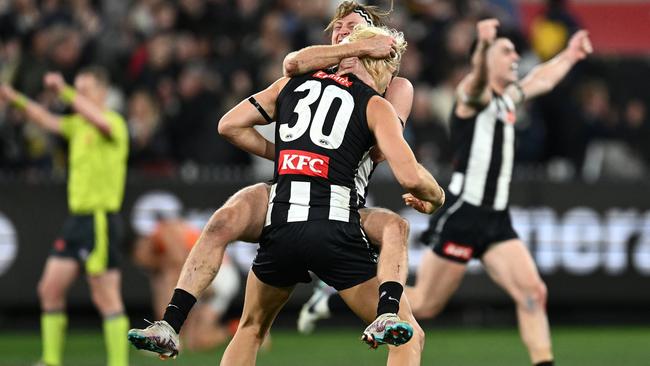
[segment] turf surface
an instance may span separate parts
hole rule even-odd
[[[553,339],[558,366],[627,366],[650,365],[650,328],[634,327],[603,327],[580,328],[554,327]],[[271,350],[260,354],[257,365],[280,366],[315,366],[380,365],[385,364],[385,350],[371,351],[357,340],[357,332],[351,329],[339,329],[332,328],[320,330],[309,336],[302,336],[291,330],[274,330]],[[455,329],[436,328],[427,330],[427,339],[422,365],[479,366],[491,366],[528,365],[528,359],[515,329]],[[38,332],[11,332],[1,331],[0,336],[1,351],[0,366],[25,366],[37,362],[40,352],[40,342]],[[76,366],[104,366],[103,340],[99,332],[72,331],[67,337],[65,365]],[[186,366],[217,365],[223,351],[222,347],[214,351],[201,353],[182,352],[177,360],[163,362],[133,350],[131,354],[131,366]]]

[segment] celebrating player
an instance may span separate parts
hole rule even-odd
[[[405,47],[402,35],[375,27],[360,27],[349,37],[352,42],[379,34],[391,34],[397,43],[396,56],[384,59],[363,58],[362,62],[373,78],[372,89],[354,76],[340,76],[320,70],[289,79],[282,78],[264,91],[241,103],[222,118],[219,131],[236,145],[254,154],[266,157],[272,147],[252,126],[276,120],[275,175],[259,250],[248,279],[245,303],[239,329],[223,355],[222,364],[253,364],[261,341],[298,282],[310,282],[309,270],[338,290],[345,301],[367,323],[375,319],[364,332],[363,339],[374,347],[380,344],[407,345],[390,349],[389,364],[410,365],[419,364],[423,343],[423,334],[412,316],[406,299],[401,299],[401,285],[396,282],[378,282],[375,257],[360,225],[355,181],[359,165],[376,141],[400,183],[423,203],[422,212],[432,213],[444,200],[443,192],[430,174],[418,164],[412,152],[404,140],[398,118],[390,104],[378,94],[384,92]],[[411,326],[400,317],[416,325],[415,336]],[[379,303],[376,314],[373,305]],[[407,343],[412,336],[416,337],[414,341]]]
[[[582,30],[573,35],[566,49],[554,58],[538,66],[519,82],[517,76],[517,64],[519,57],[510,39],[497,36],[498,20],[488,19],[477,23],[478,41],[472,57],[472,70],[461,82],[457,90],[457,100],[451,118],[451,146],[455,146],[454,159],[454,172],[448,188],[449,198],[442,209],[432,217],[429,228],[422,236],[422,241],[433,246],[433,252],[427,251],[419,268],[415,288],[406,291],[415,315],[420,318],[432,318],[440,312],[463,278],[467,263],[472,257],[481,259],[490,277],[512,297],[516,304],[520,332],[533,365],[548,366],[554,364],[546,308],[547,291],[529,252],[512,227],[508,207],[510,182],[513,168],[516,114],[515,109],[518,104],[552,90],[577,63],[593,51],[586,31]],[[405,203],[417,209],[421,202],[410,195],[405,195]]]
[[[258,184],[243,189],[230,198],[209,220],[193,250],[202,254],[190,257],[185,266],[193,271],[183,271],[177,286],[195,297],[210,283],[219,269],[225,248],[228,243],[238,240],[258,243],[265,220],[265,215],[270,187],[265,184]],[[346,58],[338,73],[353,72],[365,80],[372,80],[366,71],[354,57],[368,55],[384,57],[394,51],[394,40],[389,36],[378,35],[349,44],[338,44],[351,33],[353,27],[358,24],[379,24],[385,14],[380,13],[375,7],[361,5],[348,0],[339,6],[330,26],[334,45],[310,47],[288,56],[285,62],[285,73],[294,74],[307,71],[303,67],[324,68],[329,67]],[[361,224],[372,243],[392,243],[384,245],[379,260],[378,278],[382,281],[393,281],[403,285],[407,275],[406,266],[408,223],[396,214],[384,209],[360,209]],[[394,76],[383,96],[392,104],[401,120],[405,122],[410,112],[413,96],[413,88],[407,80]],[[177,352],[177,337],[184,317],[179,321],[173,321],[172,330],[157,323],[150,327],[146,337],[155,337],[164,333],[162,339],[172,339],[163,347],[154,347],[156,352],[169,356]],[[360,165],[357,183],[360,206],[364,204],[369,177],[375,165],[371,159],[367,159]],[[266,158],[274,159],[273,149],[269,149]],[[166,308],[168,312],[175,312],[176,306]],[[205,278],[197,273],[209,273]],[[374,157],[382,155],[375,151]]]

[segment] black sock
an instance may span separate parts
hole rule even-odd
[[[193,295],[182,289],[176,288],[170,302],[165,311],[163,318],[167,323],[169,323],[176,332],[178,334],[191,309],[197,300]]]
[[[545,361],[536,363],[534,366],[554,366],[554,361],[552,360],[548,360],[550,361]]]
[[[331,315],[347,314],[348,307],[339,294],[340,293],[335,293],[328,297],[327,304]]]
[[[377,311],[377,316],[387,313],[397,313],[399,310],[399,305],[402,293],[403,293],[403,287],[400,283],[392,281],[388,281],[383,283],[379,286],[379,301]]]

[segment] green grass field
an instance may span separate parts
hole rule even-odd
[[[604,327],[582,328],[554,327],[553,338],[557,362],[561,366],[635,366],[650,365],[650,328],[630,327]],[[528,359],[515,329],[453,329],[436,328],[427,330],[427,340],[422,365],[476,366],[491,366],[529,365]],[[302,366],[333,365],[339,366],[356,365],[380,365],[385,363],[385,350],[369,350],[357,340],[357,332],[351,329],[323,329],[310,336],[301,336],[294,331],[286,330],[273,331],[272,350],[259,354],[258,365],[281,366],[298,365]],[[0,332],[0,347],[2,351],[0,366],[22,366],[29,365],[38,360],[40,349],[39,335],[34,332],[18,332],[14,333]],[[74,366],[104,366],[103,342],[100,333],[72,331],[67,338],[65,365]],[[133,350],[131,354],[131,365],[146,366],[184,366],[217,365],[224,347],[211,352],[199,353],[183,352],[177,360],[163,362]]]

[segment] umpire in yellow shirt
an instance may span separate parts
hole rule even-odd
[[[15,108],[25,112],[27,119],[50,131],[61,135],[69,141],[68,203],[70,215],[64,225],[62,237],[55,241],[38,286],[38,292],[42,311],[41,328],[43,346],[41,363],[50,366],[62,365],[65,332],[67,321],[65,310],[67,292],[81,270],[85,272],[91,292],[93,302],[102,316],[108,366],[128,366],[128,349],[126,335],[129,327],[120,291],[121,273],[117,267],[116,254],[121,235],[117,214],[122,204],[125,183],[128,149],[128,133],[125,121],[119,114],[108,109],[105,104],[109,83],[108,75],[104,69],[97,67],[90,67],[79,72],[75,79],[74,88],[66,84],[59,73],[48,73],[44,78],[45,87],[56,92],[62,100],[71,106],[75,113],[68,116],[57,116],[5,84],[0,87],[0,96],[10,101]]]

